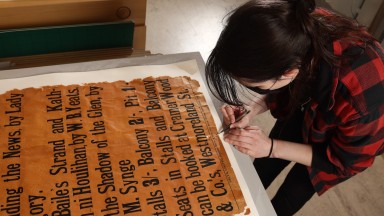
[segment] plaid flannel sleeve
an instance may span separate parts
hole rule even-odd
[[[340,177],[349,177],[361,172],[373,164],[375,156],[383,153],[384,129],[384,117],[382,108],[357,119],[346,123],[339,126],[335,129],[328,145],[313,145],[313,152],[312,169],[318,169],[330,174],[334,174]]]
[[[364,170],[372,164],[376,155],[383,153],[384,139],[384,76],[383,55],[382,50],[376,47],[372,47],[365,50],[364,54],[349,62],[342,72],[341,82],[335,97],[336,104],[333,110],[334,114],[340,121],[330,134],[331,137],[327,145],[313,145],[313,153],[312,168],[320,170],[337,175],[339,177],[350,177]],[[330,181],[335,180],[331,178]]]

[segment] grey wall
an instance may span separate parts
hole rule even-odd
[[[342,14],[352,18],[354,18],[358,11],[360,7],[364,0],[325,0],[325,2],[329,4],[333,9],[341,13]],[[370,0],[365,0],[368,1]]]

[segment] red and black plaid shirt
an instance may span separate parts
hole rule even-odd
[[[383,50],[378,43],[364,47],[353,45],[347,40],[338,40],[333,43],[333,51],[336,56],[342,56],[341,67],[331,67],[325,63],[319,66],[319,77],[316,81],[316,94],[305,107],[304,114],[304,120],[302,132],[304,142],[313,145],[313,156],[312,165],[308,169],[312,184],[319,195],[323,194],[328,189],[364,170],[372,165],[376,156],[384,153],[384,77]],[[281,109],[278,102],[273,100],[274,97],[268,97],[267,103],[272,113],[276,117]]]

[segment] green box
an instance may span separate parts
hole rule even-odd
[[[66,52],[75,51],[97,49],[101,49],[121,47],[133,47],[134,22],[112,22],[110,23],[100,23],[75,25],[59,26],[32,28],[5,30],[0,30],[0,58],[23,56],[42,54]]]

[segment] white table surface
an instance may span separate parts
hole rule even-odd
[[[60,65],[41,67],[23,69],[7,70],[0,71],[0,80],[12,79],[46,74],[76,72],[94,71],[108,69],[118,68],[130,66],[159,65],[164,65],[191,60],[195,60],[202,79],[204,80],[206,89],[205,75],[204,77],[205,65],[200,53],[182,53],[184,54],[160,55],[128,58],[79,63]],[[225,148],[237,177],[248,205],[251,209],[252,215],[258,216],[271,216],[276,215],[266,192],[253,166],[251,158],[237,151],[230,145],[226,145]],[[220,113],[221,102],[220,102],[208,92],[216,110],[213,114]]]

